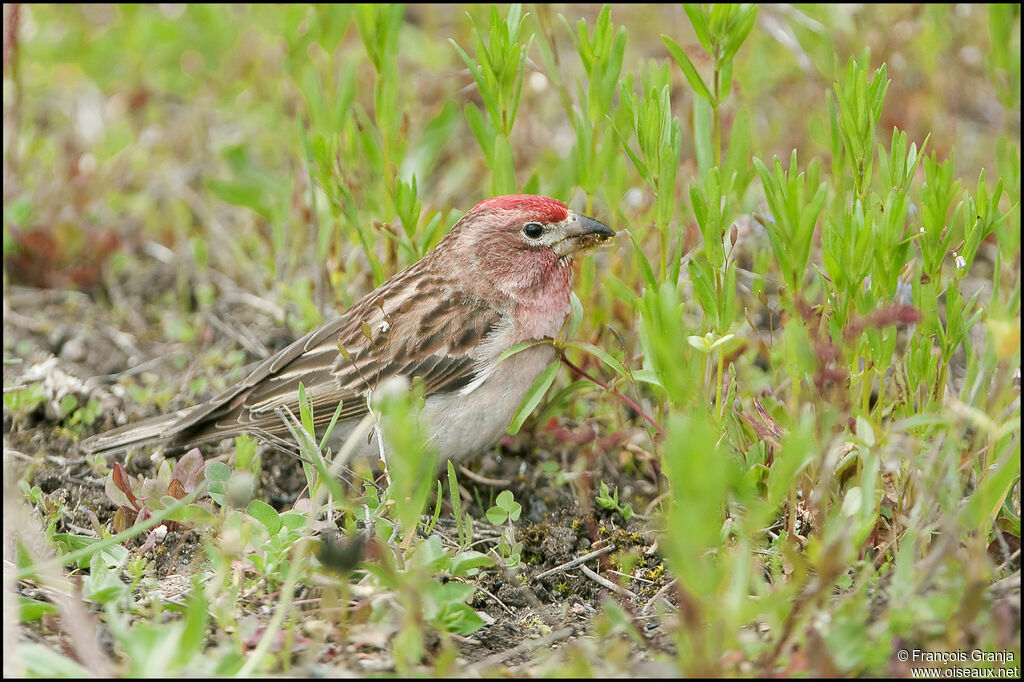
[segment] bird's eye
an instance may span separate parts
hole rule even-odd
[[[531,239],[537,239],[543,234],[544,228],[540,223],[534,222],[529,222],[524,225],[521,232],[527,237]]]

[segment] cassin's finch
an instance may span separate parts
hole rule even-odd
[[[555,337],[569,312],[573,254],[613,236],[614,232],[599,221],[574,213],[558,200],[532,195],[507,195],[483,201],[466,214],[431,252],[362,298],[344,315],[315,330],[261,363],[247,378],[203,404],[122,427],[83,441],[85,451],[106,452],[152,444],[174,451],[248,432],[281,443],[289,432],[276,410],[284,408],[298,414],[300,381],[313,402],[317,430],[324,429],[341,401],[341,415],[329,441],[336,451],[368,411],[368,393],[392,376],[422,379],[426,401],[422,412],[442,457],[459,460],[494,442],[506,429],[529,386],[555,356],[550,344],[532,346],[499,362],[500,355],[518,342]],[[375,439],[362,441],[356,454],[373,455],[379,451]]]

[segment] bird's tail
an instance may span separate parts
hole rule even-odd
[[[175,427],[179,421],[193,411],[194,407],[193,407],[131,423],[90,437],[82,441],[80,447],[89,454],[108,454],[125,451],[130,447],[158,444],[169,444],[180,429]]]

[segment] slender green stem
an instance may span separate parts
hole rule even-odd
[[[939,368],[933,390],[933,400],[936,404],[937,408],[941,409],[944,397],[948,364],[944,359],[940,359]]]
[[[717,54],[720,47],[715,46],[715,64],[713,74],[713,90],[714,102],[712,103],[713,117],[713,137],[714,165],[719,166],[721,162],[721,132],[719,106],[720,88],[720,73]]]
[[[716,404],[719,409],[719,421],[724,417],[724,406],[722,402],[723,377],[724,367],[724,347],[718,347],[718,354],[716,383]],[[717,301],[720,305],[725,300],[724,295],[724,274],[722,270],[714,270],[714,277],[717,295]],[[720,337],[724,334],[727,328],[727,324],[723,323],[721,329],[715,329],[715,334]],[[721,321],[724,321],[724,311],[720,311],[717,318]],[[728,259],[727,258],[724,268],[729,268]]]
[[[792,396],[792,414],[796,416],[799,412],[800,406],[800,396],[802,380],[802,376],[793,376],[793,388],[791,396]]]
[[[662,236],[660,245],[661,253],[660,261],[661,267],[661,280],[666,282],[668,273],[668,262],[669,258],[668,253],[668,239],[669,239],[667,227],[658,226]]]
[[[718,351],[717,381],[716,402],[719,408],[719,420],[721,421],[724,417],[724,406],[722,397],[724,364],[724,349],[720,347]]]
[[[701,390],[706,392],[711,387],[708,383],[708,368],[711,361],[710,354],[702,354],[703,358],[700,364],[701,372],[700,371],[699,384]]]

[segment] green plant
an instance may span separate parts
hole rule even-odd
[[[525,18],[519,4],[510,5],[504,19],[495,5],[491,7],[489,30],[486,43],[483,31],[477,26],[471,15],[467,14],[472,26],[472,36],[477,58],[471,58],[454,40],[450,41],[470,71],[484,104],[486,119],[475,104],[467,104],[464,111],[467,122],[483,152],[492,175],[492,195],[515,193],[517,186],[513,150],[510,137],[519,106],[525,71],[526,54],[532,41],[532,36],[523,43],[521,36]]]
[[[4,407],[14,413],[14,420],[19,421],[32,412],[46,397],[44,389],[41,383],[35,383],[25,387],[4,391]]]
[[[105,480],[104,490],[108,499],[119,507],[112,522],[116,531],[121,533],[132,523],[147,519],[155,512],[169,509],[188,496],[201,493],[205,482],[219,480],[210,472],[218,470],[216,464],[209,472],[199,448],[194,448],[180,458],[173,468],[168,460],[162,461],[155,478],[150,479],[141,475],[130,477],[121,462],[116,462]],[[200,505],[191,505],[176,512],[173,520],[197,523],[209,520],[210,512]],[[210,497],[222,505],[223,498],[215,487]]]
[[[507,568],[516,568],[520,563],[523,546],[523,542],[517,541],[514,524],[520,517],[523,507],[516,501],[512,492],[507,490],[502,490],[495,499],[495,504],[486,511],[487,520],[494,525],[505,525],[497,546],[497,550]]]
[[[672,115],[668,69],[653,66],[642,73],[640,81],[640,95],[635,92],[633,75],[629,74],[620,85],[622,104],[630,131],[636,138],[639,152],[634,151],[625,132],[616,127],[616,133],[623,147],[641,177],[655,196],[654,223],[660,237],[660,254],[657,264],[657,271],[663,279],[677,280],[683,241],[677,237],[674,248],[670,248],[671,237],[669,230],[675,211],[675,184],[682,141],[681,123],[678,118]],[[647,271],[652,270],[636,236],[629,232],[637,259]]]
[[[719,164],[722,157],[721,127],[719,110],[724,99],[728,97],[732,88],[734,58],[753,27],[757,17],[757,5],[751,4],[719,3],[707,10],[689,2],[684,8],[702,47],[712,59],[713,70],[710,89],[686,53],[678,43],[669,36],[663,34],[662,39],[674,60],[699,98],[709,105],[713,113],[712,136],[714,154],[709,163],[705,160],[701,165],[702,170]]]
[[[518,520],[522,510],[521,505],[515,501],[514,495],[511,491],[505,490],[498,494],[495,500],[495,505],[489,508],[486,513],[489,522],[495,525],[501,525],[509,522],[513,523]]]
[[[602,508],[614,511],[620,514],[625,521],[629,521],[633,517],[634,512],[630,504],[620,505],[618,497],[618,487],[616,486],[613,492],[610,492],[606,483],[602,481],[600,484],[599,493],[594,499]]]
[[[454,466],[450,460],[446,462],[449,494],[455,519],[459,543],[462,549],[468,549],[473,537],[472,517],[467,513],[463,515],[461,494]]]
[[[74,395],[68,394],[63,397],[60,402],[60,411],[67,416],[65,423],[70,430],[80,433],[83,426],[91,426],[100,413],[101,407],[99,401],[91,399],[83,406],[79,407],[79,401]]]

